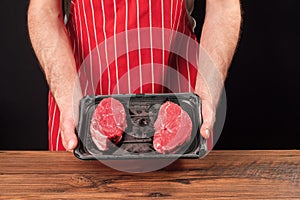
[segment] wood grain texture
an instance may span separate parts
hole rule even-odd
[[[97,161],[82,161],[75,158],[72,154],[65,152],[15,151],[1,151],[0,156],[0,199],[219,199],[236,199],[240,200],[247,199],[300,199],[300,151],[214,151],[204,158],[199,160],[179,160],[164,169],[153,172],[134,174],[117,171],[106,166]]]

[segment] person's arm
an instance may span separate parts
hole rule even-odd
[[[206,13],[200,41],[199,71],[196,82],[195,93],[201,97],[202,101],[202,111],[203,123],[200,131],[203,137],[208,138],[213,132],[213,126],[215,122],[216,110],[225,79],[235,51],[239,37],[241,21],[241,9],[239,0],[206,0]]]
[[[28,11],[28,25],[31,42],[38,59],[44,72],[51,91],[58,105],[61,115],[60,120],[60,127],[63,144],[67,150],[73,150],[77,144],[77,138],[75,134],[75,130],[77,118],[76,110],[78,109],[78,101],[81,97],[81,91],[77,79],[77,75],[74,57],[72,51],[69,38],[63,21],[62,6],[61,0],[31,0]]]

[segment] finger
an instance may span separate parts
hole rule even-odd
[[[201,126],[200,131],[201,135],[206,139],[208,139],[213,133],[213,129],[215,121],[215,110],[209,100],[203,100],[202,103],[202,118],[203,122]]]
[[[76,147],[78,142],[77,139],[75,132],[75,124],[73,119],[62,119],[61,122],[61,127],[60,125],[61,130],[61,134],[63,145],[67,151],[71,151],[75,149]]]

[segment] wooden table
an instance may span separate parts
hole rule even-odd
[[[199,160],[179,160],[164,169],[153,172],[134,174],[117,171],[106,166],[97,161],[80,161],[70,153],[65,152],[15,151],[0,151],[0,199],[94,199],[150,199],[154,198],[169,199],[236,199],[240,200],[245,199],[281,199],[285,200],[292,199],[300,200],[300,151],[214,151],[204,158]]]

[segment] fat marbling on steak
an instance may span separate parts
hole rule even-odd
[[[91,120],[90,129],[91,136],[93,141],[100,151],[104,151],[108,150],[114,144],[118,144],[122,138],[122,135],[127,126],[126,117],[126,113],[124,108],[121,102],[113,98],[105,98],[100,102],[96,108]]]
[[[189,141],[190,141],[192,129],[192,122],[190,117],[187,112],[183,110],[180,106],[172,102],[168,101],[161,105],[158,115],[154,125],[155,132],[153,142],[153,146],[156,151],[163,154],[168,153],[175,153],[179,147]]]

